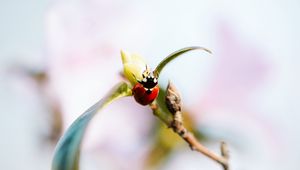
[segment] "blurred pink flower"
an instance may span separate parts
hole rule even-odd
[[[212,76],[213,77],[205,96],[201,102],[203,107],[207,109],[227,109],[237,111],[244,111],[251,110],[252,106],[253,94],[262,86],[267,79],[272,66],[270,64],[267,60],[263,51],[258,49],[254,44],[250,44],[238,37],[238,32],[234,31],[232,27],[226,23],[222,23],[218,28],[220,32],[217,32],[218,37],[218,46],[215,55],[218,59],[214,70]]]
[[[261,91],[267,83],[273,71],[273,67],[267,56],[263,51],[257,48],[257,45],[249,43],[241,38],[240,39],[239,33],[235,31],[231,25],[223,22],[219,25],[218,40],[218,49],[216,49],[215,55],[218,59],[212,75],[212,79],[203,96],[192,109],[194,113],[198,113],[197,118],[201,127],[207,127],[211,129],[212,134],[217,134],[217,138],[222,138],[232,144],[232,150],[239,148],[234,153],[242,154],[247,151],[248,155],[254,154],[258,154],[261,159],[267,158],[274,161],[280,158],[285,146],[282,132],[273,120],[267,117],[270,113],[264,112],[258,102],[262,96]],[[249,162],[241,160],[238,158],[233,158],[233,160],[237,159],[243,166],[250,167]]]

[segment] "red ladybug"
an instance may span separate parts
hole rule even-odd
[[[138,79],[138,83],[133,87],[132,92],[134,97],[136,101],[142,105],[147,105],[151,103],[157,98],[159,91],[158,82],[158,78],[151,73],[150,73],[148,69],[146,69],[146,70],[143,74],[143,78],[140,82]]]

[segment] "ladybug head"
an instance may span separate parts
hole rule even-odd
[[[146,69],[143,73],[143,75],[142,73],[143,78],[142,80],[138,80],[139,83],[142,84],[145,89],[148,93],[151,93],[152,89],[158,84],[158,77],[153,74],[153,71],[152,73],[146,64]]]

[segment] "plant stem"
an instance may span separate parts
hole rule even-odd
[[[150,104],[150,108],[152,109],[154,115],[157,117],[169,127],[172,128],[175,133],[176,133],[184,140],[188,143],[191,149],[199,152],[205,155],[220,164],[221,164],[224,170],[229,170],[228,163],[228,153],[227,146],[225,142],[221,142],[221,153],[222,155],[220,156],[212,152],[200,143],[191,132],[188,131],[181,122],[176,121],[171,114],[167,114],[163,112],[161,108],[158,105],[156,101],[155,101]]]

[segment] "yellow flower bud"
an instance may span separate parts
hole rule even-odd
[[[132,85],[135,85],[137,82],[137,80],[141,80],[143,79],[142,75],[146,68],[146,63],[144,59],[140,56],[136,54],[130,54],[121,50],[121,55],[124,68],[124,73],[125,77],[129,80]]]

